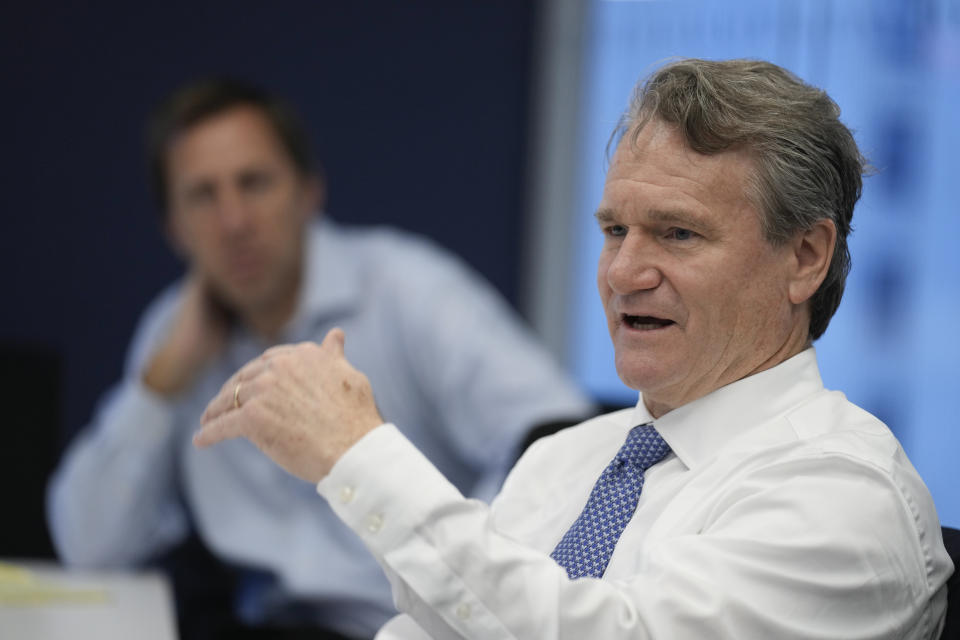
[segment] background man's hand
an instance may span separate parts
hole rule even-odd
[[[229,379],[218,394],[209,404],[201,420],[202,428],[194,437],[194,444],[202,448],[230,438],[245,437],[288,472],[312,483],[322,479],[346,450],[368,432],[384,422],[375,405],[369,380],[346,361],[343,353],[344,335],[341,329],[332,329],[320,345],[308,342],[271,348],[247,364]]]
[[[173,396],[187,388],[194,380],[196,376],[224,346],[227,329],[227,318],[224,310],[217,305],[204,282],[195,274],[189,277],[180,295],[178,312],[168,336],[149,359],[143,373],[142,382],[154,392],[164,396]]]

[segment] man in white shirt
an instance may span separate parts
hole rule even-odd
[[[390,579],[400,615],[380,632],[381,638],[936,638],[942,628],[951,563],[944,549],[934,505],[922,481],[885,425],[821,384],[812,342],[824,332],[840,301],[849,264],[847,237],[865,163],[830,97],[772,64],[755,61],[680,60],[661,68],[638,90],[624,117],[597,216],[605,240],[597,276],[621,379],[641,393],[636,408],[602,416],[538,442],[519,461],[491,507],[465,499],[377,412],[367,380],[343,358],[344,332],[333,330],[320,345],[278,346],[240,369],[209,404],[194,442],[201,447],[241,435],[288,471],[311,482],[375,555]]]

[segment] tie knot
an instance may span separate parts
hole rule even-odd
[[[644,471],[664,458],[672,450],[650,422],[633,428],[629,433],[625,443],[616,456],[627,463],[635,466]]]

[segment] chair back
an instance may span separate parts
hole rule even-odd
[[[960,640],[960,530],[942,526],[943,542],[956,570],[947,582],[948,596],[946,619],[945,625],[940,640]]]
[[[46,483],[55,466],[59,439],[62,375],[62,355],[52,350],[42,347],[0,344],[0,397],[3,403],[3,442],[0,446],[0,502],[4,510],[4,520],[0,528],[0,556],[8,558],[54,558],[54,550],[48,532],[44,508]]]

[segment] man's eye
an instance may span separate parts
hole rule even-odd
[[[213,188],[207,185],[200,186],[187,189],[182,195],[182,200],[187,206],[194,207],[204,206],[210,204],[213,200],[214,193]]]
[[[675,240],[689,240],[693,238],[696,234],[688,229],[680,228],[673,228],[669,230],[668,235],[669,238]]]
[[[626,235],[627,231],[626,226],[622,225],[607,225],[603,230],[606,235],[613,237],[622,237]]]
[[[271,176],[265,173],[250,173],[241,177],[241,186],[245,191],[252,192],[257,192],[265,190],[270,186],[272,181]]]

